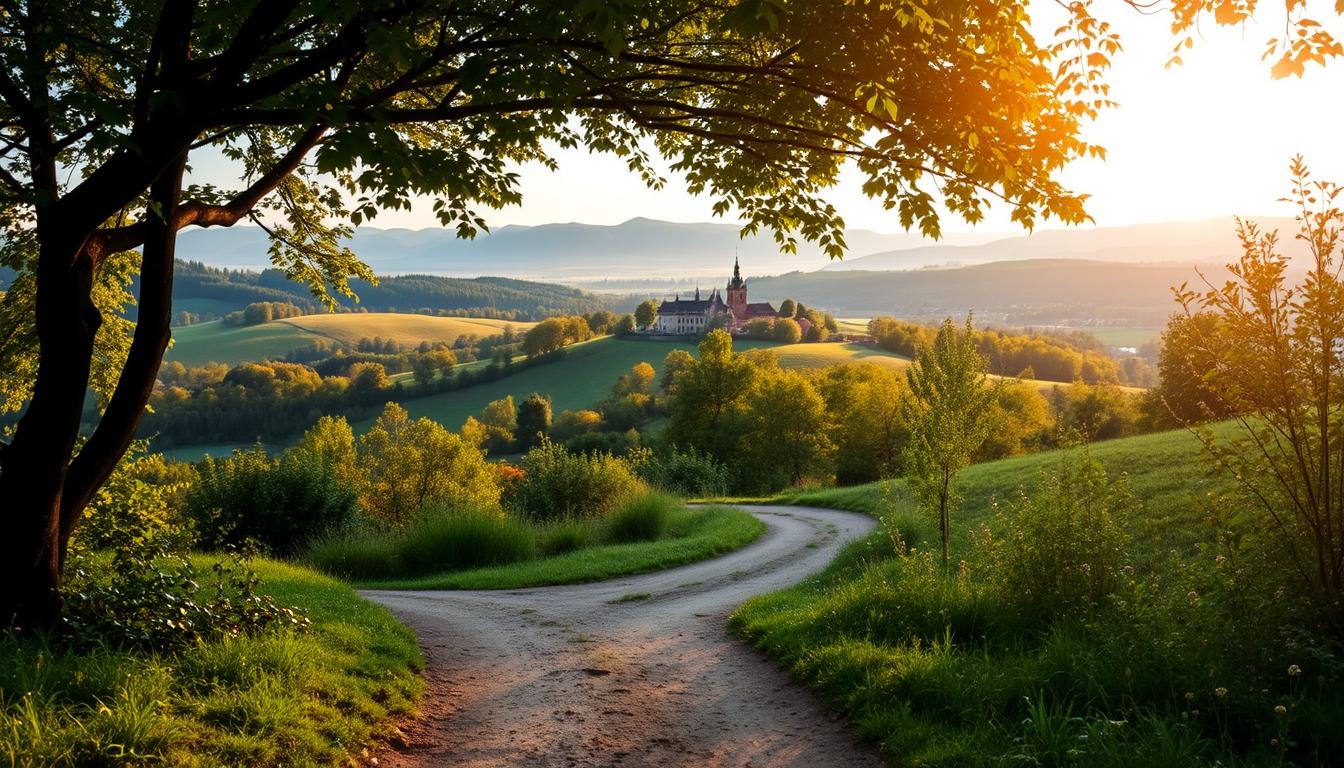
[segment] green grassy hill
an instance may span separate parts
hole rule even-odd
[[[1101,442],[1088,447],[1092,457],[1104,465],[1113,478],[1126,473],[1134,497],[1141,506],[1129,523],[1137,552],[1149,557],[1159,557],[1172,548],[1182,548],[1206,537],[1201,535],[1208,494],[1233,491],[1233,480],[1216,470],[1197,437],[1184,429]],[[982,524],[992,522],[994,502],[1016,501],[1019,489],[1036,487],[1042,472],[1058,469],[1061,452],[1056,450],[979,464],[966,468],[958,478],[959,492],[964,500],[953,522],[951,546],[955,558],[970,549],[970,534]],[[788,503],[845,509],[879,515],[885,491],[879,482],[866,485],[786,493],[781,499]],[[899,512],[921,517],[913,498],[906,491],[902,480],[887,487],[888,500]],[[1233,434],[1234,426],[1229,423],[1215,426],[1216,433],[1225,438]],[[933,534],[932,525],[923,526],[925,534]]]
[[[395,313],[348,313],[303,316],[243,327],[223,325],[219,320],[173,329],[174,343],[165,358],[191,366],[214,362],[230,364],[267,359],[281,359],[291,351],[321,339],[354,343],[363,338],[380,337],[411,345],[424,341],[452,341],[462,335],[488,336],[501,333],[505,326],[511,325],[521,333],[535,323],[473,318],[443,317]]]
[[[426,416],[455,430],[470,416],[479,414],[483,407],[491,401],[511,395],[518,401],[536,392],[552,397],[554,413],[591,407],[606,397],[618,377],[640,362],[647,362],[660,370],[664,356],[676,348],[696,354],[696,340],[645,340],[605,337],[569,347],[565,359],[556,362],[543,364],[497,380],[442,394],[409,400],[403,404],[413,417]],[[735,348],[741,350],[772,346],[769,342],[735,341]],[[371,420],[352,424],[357,433],[366,430]]]

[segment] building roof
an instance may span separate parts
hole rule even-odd
[[[778,314],[775,308],[768,302],[760,302],[756,303],[747,303],[745,311],[746,318],[767,317],[765,316],[774,317]]]
[[[694,314],[701,315],[716,311],[723,311],[727,309],[715,290],[707,300],[693,299],[682,300],[678,298],[670,301],[664,299],[659,306],[658,315]]]

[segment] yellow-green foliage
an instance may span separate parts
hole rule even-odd
[[[357,456],[362,478],[360,501],[366,513],[380,520],[397,525],[405,525],[425,506],[444,502],[488,508],[497,506],[501,493],[496,473],[489,465],[480,449],[463,437],[426,418],[412,420],[404,409],[395,403],[389,403],[368,432],[359,438]]]

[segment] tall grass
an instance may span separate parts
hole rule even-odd
[[[657,540],[667,534],[672,515],[681,507],[679,500],[663,493],[648,493],[622,503],[609,517],[606,522],[606,539],[613,543]]]
[[[508,563],[533,558],[538,550],[534,531],[525,523],[494,511],[441,508],[427,512],[405,529],[384,530],[356,527],[326,537],[316,542],[307,552],[306,560],[323,572],[349,579],[363,580],[422,574]]]

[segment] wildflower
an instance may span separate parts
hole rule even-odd
[[[1126,565],[1123,569],[1124,575],[1132,577],[1135,573],[1135,568],[1131,565]]]
[[[1200,711],[1197,709],[1193,709],[1195,710],[1191,710],[1191,716],[1195,717],[1199,717]]]
[[[1214,561],[1216,565],[1222,565],[1226,560],[1226,556],[1220,554],[1215,557]]]
[[[1214,690],[1216,696],[1220,698],[1225,697],[1228,691],[1225,687],[1220,686]]]
[[[1270,746],[1273,747],[1277,748],[1279,746],[1279,742],[1277,738],[1274,738],[1270,740]]]
[[[1192,692],[1187,691],[1184,696],[1185,700],[1190,701],[1194,700],[1195,694]]]
[[[1276,706],[1274,710],[1276,715],[1283,716],[1287,714],[1287,708],[1281,704]]]
[[[1190,590],[1187,594],[1187,598],[1188,602],[1192,605],[1198,601],[1199,597],[1198,593],[1194,590]]]
[[[1288,675],[1291,677],[1299,676],[1301,673],[1301,669],[1298,665],[1294,664],[1288,668]]]

